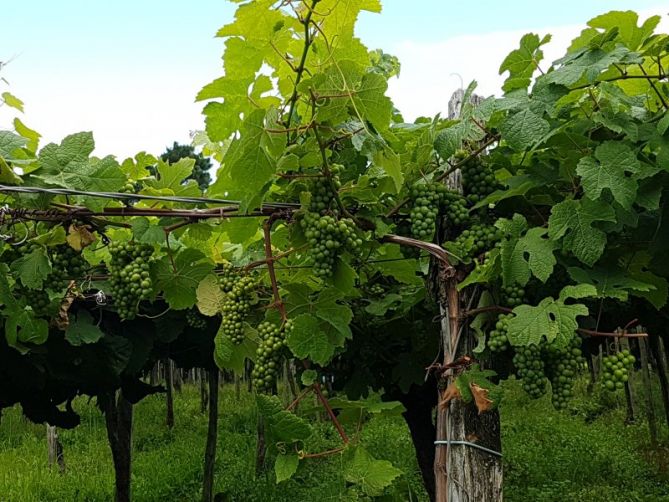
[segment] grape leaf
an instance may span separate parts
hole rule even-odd
[[[198,285],[196,292],[198,310],[204,315],[209,316],[213,316],[221,312],[222,307],[224,300],[224,295],[217,278],[214,274],[207,275]]]
[[[579,284],[590,284],[596,287],[598,298],[614,298],[623,301],[627,300],[630,293],[647,292],[655,289],[654,285],[639,281],[630,277],[628,272],[624,270],[613,268],[604,268],[584,269],[576,267],[569,267],[567,270],[571,278]]]
[[[318,375],[316,371],[312,369],[306,369],[308,370],[304,370],[301,376],[301,381],[304,386],[308,386],[313,384],[317,379]]]
[[[141,217],[134,218],[131,222],[133,236],[136,241],[147,244],[164,243],[166,239],[166,234],[162,226],[150,221],[147,217],[139,216]]]
[[[30,152],[36,152],[38,148],[39,140],[42,136],[37,132],[26,126],[18,117],[14,119],[13,124],[16,131],[24,138],[28,140],[26,147]]]
[[[85,344],[95,343],[105,335],[95,323],[91,315],[87,310],[82,309],[77,312],[75,319],[70,321],[69,325],[65,333],[65,338],[72,346],[78,346]]]
[[[598,293],[593,285],[580,285],[578,286],[567,286],[562,290],[558,299],[546,297],[536,306],[522,305],[513,309],[514,316],[508,321],[508,337],[511,344],[515,346],[538,345],[544,337],[548,343],[555,341],[557,345],[562,347],[567,345],[575,333],[578,327],[577,316],[588,316],[588,308],[582,304],[565,304],[566,300],[571,298],[594,297]]]
[[[585,198],[580,200],[567,199],[553,206],[548,223],[548,234],[551,239],[557,240],[562,238],[564,247],[568,250],[572,251],[579,260],[589,266],[593,265],[601,256],[607,241],[606,234],[600,229],[593,227],[593,223],[600,222],[616,222],[614,210],[609,205],[599,201],[595,201]]]
[[[266,183],[270,181],[276,170],[276,162],[267,147],[272,141],[264,127],[265,114],[264,110],[256,110],[248,115],[243,124],[240,138],[234,141],[226,153],[224,160],[224,179],[229,182],[229,190],[233,191],[238,194],[242,202],[242,210],[246,211],[261,200],[262,190]]]
[[[276,478],[276,482],[277,484],[289,479],[294,475],[297,470],[299,463],[299,458],[297,454],[293,453],[287,454],[279,454],[276,459],[274,467]]]
[[[550,126],[548,122],[533,112],[528,107],[520,112],[507,116],[500,125],[500,130],[503,140],[512,148],[518,151],[522,151],[536,144],[548,133]]]
[[[394,480],[402,474],[401,470],[393,466],[389,461],[376,459],[361,446],[356,446],[345,467],[344,472],[345,477],[348,482],[358,484],[366,495],[373,497],[382,495],[385,488],[391,485]]]
[[[8,345],[21,350],[24,344],[30,344],[41,345],[47,341],[49,333],[47,320],[34,317],[31,312],[24,310],[17,310],[15,311],[5,312],[6,317],[5,324],[5,333]]]
[[[41,248],[37,248],[30,253],[22,256],[13,262],[10,268],[18,274],[19,279],[23,285],[31,289],[41,289],[44,281],[48,276],[52,270],[51,265],[45,251]]]
[[[303,441],[307,439],[311,436],[312,432],[311,426],[303,419],[290,412],[283,409],[280,399],[276,396],[270,396],[262,394],[257,394],[256,399],[259,413],[264,417],[266,427],[272,438],[278,442],[282,442],[291,443],[297,441]]]
[[[506,71],[510,73],[505,81],[502,89],[506,93],[516,89],[527,89],[530,83],[532,75],[536,70],[543,57],[543,51],[539,48],[551,40],[551,36],[547,35],[540,39],[539,36],[533,33],[528,33],[523,36],[520,41],[520,47],[514,50],[506,56],[499,69],[500,75]]]
[[[658,310],[666,305],[669,294],[669,281],[665,278],[654,274],[649,268],[652,258],[650,254],[646,252],[636,252],[629,264],[628,272],[631,279],[640,281],[655,288],[648,291],[638,290],[630,291],[633,295],[645,298],[649,302]]]
[[[624,143],[612,141],[606,141],[598,146],[595,151],[594,157],[585,157],[580,160],[577,167],[577,173],[581,178],[581,182],[586,194],[590,199],[595,200],[601,198],[603,189],[608,189],[619,204],[626,209],[630,209],[635,199],[637,188],[637,181],[628,175],[636,173],[640,170],[640,165],[633,151]]]
[[[243,342],[240,344],[233,343],[230,337],[225,335],[220,328],[215,337],[214,342],[214,361],[219,368],[226,370],[231,370],[238,375],[243,375],[246,359],[253,359],[256,353],[257,345],[255,339],[257,337],[250,336],[251,332],[256,332],[246,324],[244,327],[245,336]]]
[[[532,274],[544,283],[549,278],[557,261],[554,255],[554,251],[557,247],[556,243],[548,238],[548,230],[540,227],[535,227],[526,231],[525,235],[521,236],[517,231],[512,233],[505,232],[506,236],[501,243],[501,266],[503,282],[506,286],[516,283],[522,286],[526,285]],[[518,219],[519,215],[514,215],[514,220]]]
[[[1,96],[5,104],[22,112],[24,112],[24,104],[21,100],[10,93],[6,91],[1,94]]]
[[[304,313],[294,318],[292,331],[287,336],[287,344],[293,354],[299,358],[308,358],[318,364],[324,365],[327,364],[334,354],[335,347],[330,341],[325,331],[321,330],[321,324],[317,318],[310,314]]]
[[[200,281],[210,274],[214,267],[213,263],[200,251],[192,248],[187,248],[177,254],[172,263],[172,258],[168,256],[154,264],[154,274],[157,280],[158,289],[163,291],[164,297],[172,309],[177,310],[185,309],[193,306],[197,300],[196,291]]]

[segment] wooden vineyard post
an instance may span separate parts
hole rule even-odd
[[[164,362],[166,389],[166,425],[171,430],[174,426],[174,398],[173,394],[174,388],[174,370],[172,359],[166,358]]]
[[[466,404],[456,398],[444,405],[440,391],[437,410],[434,473],[435,477],[435,501],[440,502],[492,502],[502,500],[502,474],[500,420],[497,410],[479,414],[474,403]],[[462,279],[454,268],[442,261],[438,261],[437,271],[433,276],[436,283],[433,288],[438,300],[441,317],[441,346],[443,353],[442,368],[446,366],[462,355],[470,354],[475,345],[468,330],[462,327],[461,300],[456,284]],[[459,115],[465,92],[460,90],[454,93],[449,103],[449,119]],[[457,170],[449,181],[452,188],[459,188],[460,180]],[[446,386],[453,382],[448,373],[442,373],[443,379]],[[481,99],[473,95],[473,101]],[[476,446],[484,447],[485,451]]]
[[[653,402],[652,387],[650,375],[650,367],[648,343],[648,338],[638,338],[639,349],[640,349],[641,370],[644,389],[645,390],[647,403],[646,410],[651,445],[652,449],[657,447],[657,427]]]
[[[112,453],[115,475],[115,502],[131,502],[131,470],[132,448],[132,425],[133,411],[132,404],[125,399],[120,391],[99,396],[100,406],[104,413],[108,439]]]
[[[65,465],[62,445],[59,440],[58,436],[57,427],[46,424],[48,455],[48,463],[50,468],[53,468],[57,464],[61,474],[65,472]]]
[[[661,395],[663,403],[667,425],[669,425],[669,367],[664,346],[663,340],[661,336],[655,336],[650,339],[651,350],[653,354],[656,364],[659,382],[660,382]]]
[[[207,387],[207,383],[208,371],[203,369],[199,369],[200,396],[200,411],[203,415],[207,410],[209,397]],[[218,381],[218,377],[216,380]]]
[[[214,499],[214,476],[218,427],[218,408],[219,386],[219,372],[217,368],[213,368],[206,372],[202,371],[202,374],[208,375],[209,392],[208,397],[209,402],[208,405],[209,410],[207,439],[205,453],[203,484],[203,502],[212,502]]]

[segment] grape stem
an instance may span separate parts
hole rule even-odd
[[[349,444],[349,439],[346,433],[338,420],[331,407],[327,399],[323,395],[320,389],[320,383],[314,383],[313,387],[314,391],[319,399],[326,410],[339,434],[342,440],[345,444]]]
[[[273,293],[274,300],[272,307],[276,308],[279,312],[283,323],[287,322],[287,315],[285,306],[280,295],[274,267],[275,258],[272,253],[271,236],[271,228],[274,218],[270,216],[263,225],[264,237],[264,246],[266,261]]]

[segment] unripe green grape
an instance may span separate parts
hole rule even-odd
[[[540,397],[546,392],[547,382],[548,382],[544,372],[544,364],[541,355],[541,349],[536,345],[527,345],[529,346],[518,347],[513,358],[513,362],[516,368],[518,378],[522,380],[522,387],[529,396],[535,399]]]
[[[624,388],[624,384],[629,380],[629,370],[636,361],[635,357],[626,349],[619,352],[603,357],[602,362],[603,371],[601,376],[602,386],[605,390],[614,391]]]
[[[150,298],[153,291],[153,287],[149,272],[150,264],[154,261],[153,254],[154,250],[152,245],[129,242],[113,242],[109,247],[111,259],[108,265],[110,276],[109,282],[110,286],[109,290],[118,314],[124,320],[134,319],[137,315],[139,303]]]
[[[256,352],[257,356],[254,368],[252,372],[252,378],[257,390],[263,393],[270,393],[274,386],[281,367],[281,361],[286,343],[286,336],[293,330],[293,324],[291,320],[287,320],[282,327],[268,321],[264,321],[258,326],[257,331],[260,339],[258,348]]]
[[[503,352],[509,348],[509,344],[507,335],[508,327],[508,320],[512,317],[511,314],[498,314],[494,328],[489,332],[488,339],[488,347],[492,353],[496,353]]]
[[[564,409],[573,395],[573,388],[576,376],[582,367],[585,361],[581,352],[581,338],[577,336],[573,336],[566,347],[559,347],[554,343],[544,344],[544,357],[546,364],[546,372],[551,383],[552,391],[552,404],[558,410]]]

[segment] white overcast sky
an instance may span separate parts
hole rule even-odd
[[[222,40],[213,38],[216,29],[231,20],[235,5],[217,0],[177,2],[119,0],[113,4],[89,0],[25,0],[3,6],[3,28],[0,32],[0,61],[12,60],[0,73],[10,84],[0,83],[0,92],[7,90],[24,100],[27,109],[20,119],[43,135],[42,146],[77,131],[93,130],[97,156],[113,154],[121,159],[141,151],[159,154],[174,141],[189,142],[189,131],[203,128],[200,103],[194,103],[194,96],[201,87],[221,74]],[[497,94],[504,78],[497,71],[505,55],[516,47],[521,36],[529,31],[553,34],[553,41],[545,48],[546,61],[556,60],[592,16],[613,8],[639,9],[641,20],[655,13],[663,16],[661,30],[669,32],[668,5],[654,0],[563,1],[546,3],[524,0],[505,2],[485,0],[459,4],[452,10],[446,0],[385,0],[382,15],[364,14],[357,33],[370,48],[380,48],[399,57],[402,64],[401,77],[390,82],[389,95],[408,121],[418,116],[445,113],[451,92],[475,79],[479,82],[478,92],[484,95]],[[9,127],[15,112],[6,107],[0,108],[0,130]],[[475,6],[485,4],[487,9],[477,10]]]

